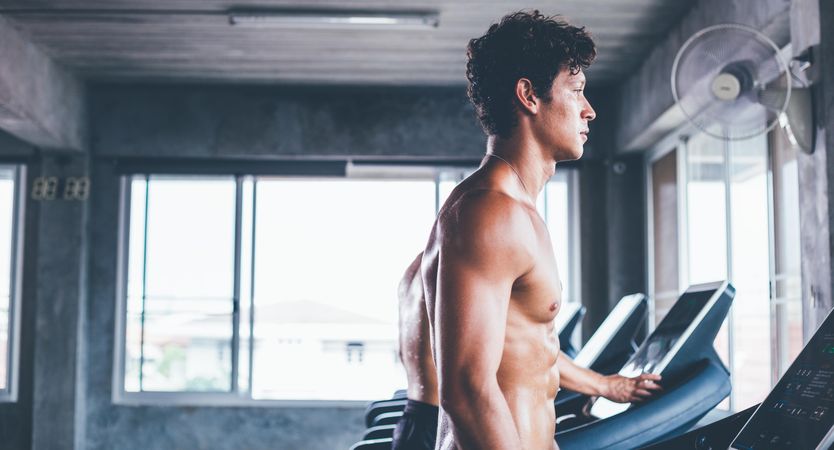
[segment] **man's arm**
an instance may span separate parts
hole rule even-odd
[[[662,378],[655,374],[642,374],[632,378],[624,377],[617,374],[605,376],[586,368],[577,365],[563,351],[558,358],[557,364],[560,374],[560,387],[583,394],[593,396],[601,396],[613,401],[621,403],[640,402],[650,397],[662,389],[657,382]]]
[[[457,443],[461,448],[493,448],[520,449],[522,445],[512,414],[498,383],[497,373],[503,354],[509,304],[513,283],[533,267],[527,240],[533,233],[528,213],[507,196],[493,192],[475,193],[459,206],[460,210],[454,221],[444,225],[438,272],[438,291],[435,309],[435,338],[439,377],[441,406],[450,418]]]

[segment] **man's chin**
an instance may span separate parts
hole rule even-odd
[[[557,161],[571,161],[580,159],[584,153],[584,148],[581,146],[576,149],[571,149],[563,153]]]

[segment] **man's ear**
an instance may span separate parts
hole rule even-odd
[[[516,98],[520,105],[520,109],[524,112],[531,114],[537,114],[540,100],[535,94],[531,81],[526,78],[517,79],[515,92]]]

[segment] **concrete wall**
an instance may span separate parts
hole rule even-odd
[[[601,323],[619,299],[626,295],[646,291],[645,242],[645,178],[642,154],[619,154],[615,134],[620,118],[616,100],[617,91],[614,87],[589,92],[589,100],[597,112],[597,118],[592,122],[589,143],[590,147],[579,163],[580,179],[580,205],[582,300],[588,311],[583,322],[583,336],[586,340]]]
[[[252,88],[212,87],[104,86],[93,89],[91,105],[94,120],[93,151],[97,156],[184,157],[327,158],[361,157],[412,158],[428,157],[480,158],[484,151],[485,139],[462,89],[422,89]]]
[[[793,13],[794,23],[793,34],[796,41],[801,41],[807,45],[819,44],[814,62],[812,94],[815,102],[816,132],[816,148],[813,154],[800,154],[798,158],[800,185],[800,219],[802,251],[802,270],[804,334],[807,340],[834,306],[834,265],[834,241],[831,226],[834,222],[834,183],[834,159],[831,155],[834,150],[834,31],[830,24],[834,22],[834,4],[828,0],[797,0]],[[802,13],[808,10],[818,11],[818,15]]]
[[[0,129],[0,158],[11,159],[17,159],[30,157],[35,153],[35,149],[29,144],[24,142],[5,132]]]

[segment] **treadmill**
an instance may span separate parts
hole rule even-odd
[[[638,293],[623,297],[617,304],[587,342],[573,359],[576,364],[582,367],[588,368],[604,375],[614,374],[626,363],[629,358],[637,349],[639,344],[636,340],[639,333],[645,326],[648,304],[646,296]],[[568,390],[562,389],[558,392],[555,402],[557,414],[567,412],[578,412],[587,400],[587,396]]]
[[[662,375],[663,393],[640,404],[620,404],[600,397],[590,405],[589,413],[568,421],[560,421],[555,438],[562,450],[583,449],[632,449],[642,447],[686,431],[731,393],[729,373],[715,352],[713,342],[728,312],[735,294],[735,288],[727,281],[692,286],[684,292],[666,316],[619,372],[623,376],[635,376],[641,373],[653,373]]]
[[[584,316],[586,311],[585,307],[577,303],[563,303],[561,308],[554,321],[554,332],[558,334],[560,341],[560,349],[572,358],[577,356],[577,351],[571,343],[571,337]],[[401,413],[407,403],[406,390],[397,390],[393,399],[373,401],[366,407],[365,416],[365,423],[367,428],[389,425],[396,422],[398,417],[393,413]],[[597,351],[586,356],[591,361],[604,361],[612,354],[608,352]],[[398,393],[403,397],[397,397]],[[616,327],[616,322],[612,327]]]
[[[791,449],[804,450],[808,449],[823,450],[834,447],[834,311],[829,314],[782,377],[761,404],[671,440],[661,442],[656,448],[724,449],[729,448],[740,450]]]

